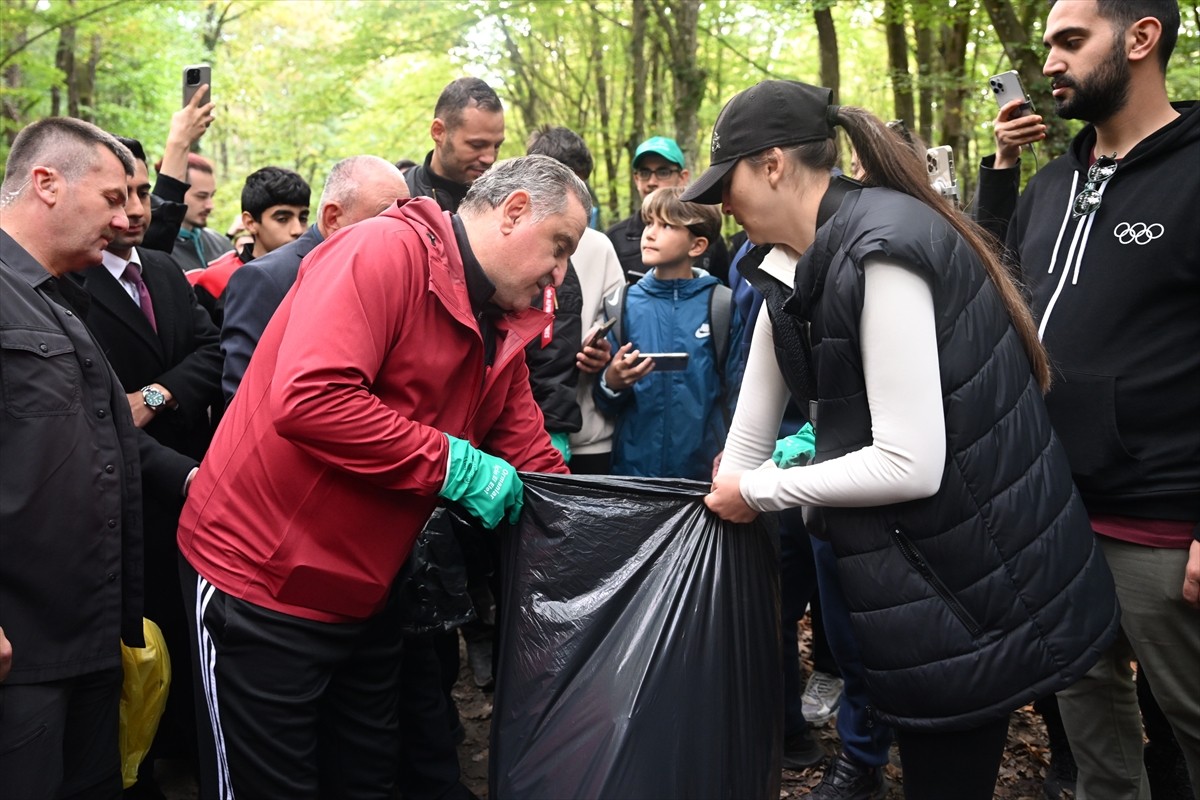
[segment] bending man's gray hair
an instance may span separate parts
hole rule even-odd
[[[369,155],[357,155],[340,160],[333,166],[325,182],[318,207],[318,214],[329,202],[336,202],[344,208],[353,205],[354,196],[361,184],[361,179],[365,171],[390,171],[399,172],[393,164],[377,156]]]
[[[586,186],[570,169],[555,159],[541,155],[529,155],[498,162],[473,183],[459,207],[459,214],[466,216],[476,216],[499,206],[514,191],[523,190],[529,193],[534,222],[565,212],[568,202],[568,194],[572,192],[583,208],[586,219],[591,215],[591,198]]]

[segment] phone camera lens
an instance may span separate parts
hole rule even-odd
[[[188,83],[198,85],[200,81],[200,69],[189,69],[187,72],[187,79]]]

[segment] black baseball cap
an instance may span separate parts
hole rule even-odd
[[[681,196],[681,200],[706,204],[721,203],[721,182],[741,158],[758,153],[771,147],[792,145],[832,138],[837,135],[831,123],[832,90],[791,80],[765,80],[737,94],[726,103],[715,122],[710,147],[710,166]]]

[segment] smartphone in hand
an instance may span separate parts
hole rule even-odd
[[[611,328],[615,325],[616,319],[612,318],[604,322],[593,327],[584,338],[584,347],[598,347],[605,337]]]
[[[211,94],[211,67],[206,64],[186,66],[183,70],[182,87],[183,106],[187,106],[202,85],[209,85],[200,101],[201,106],[210,102]]]
[[[1000,108],[1017,98],[1024,102],[1008,118],[1014,119],[1033,113],[1032,103],[1022,84],[1018,73],[1014,70],[1005,72],[988,78],[988,85]]]
[[[633,366],[641,364],[646,359],[652,359],[654,363],[654,370],[661,372],[686,370],[689,359],[689,354],[685,352],[678,352],[674,353],[640,353]]]

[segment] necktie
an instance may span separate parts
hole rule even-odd
[[[142,278],[139,265],[129,262],[122,276],[123,280],[133,284],[136,288],[140,307],[152,328],[157,332],[156,320],[151,299],[147,288]]]

